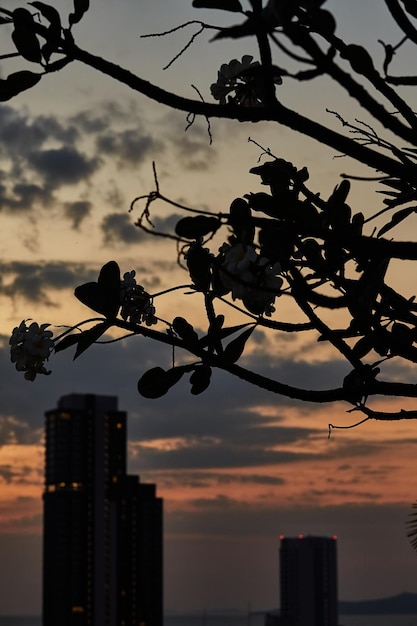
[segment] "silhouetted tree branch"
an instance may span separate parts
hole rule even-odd
[[[54,7],[38,1],[30,3],[38,15],[27,9],[0,9],[0,23],[12,26],[13,51],[2,58],[20,56],[27,62],[40,65],[41,72],[23,69],[0,81],[0,99],[4,101],[40,83],[44,74],[63,71],[68,64],[79,62],[160,104],[196,116],[252,122],[266,121],[288,127],[376,171],[371,179],[380,183],[384,205],[372,215],[353,213],[348,201],[350,183],[346,175],[327,200],[309,186],[307,170],[263,150],[263,162],[251,170],[269,191],[247,194],[233,200],[228,211],[214,213],[176,203],[161,193],[155,169],[155,190],[132,200],[132,210],[142,201],[146,205],[137,223],[144,231],[176,241],[179,265],[189,274],[186,285],[174,286],[168,291],[188,291],[201,299],[206,318],[197,331],[182,315],[165,320],[158,317],[157,300],[162,294],[150,294],[137,282],[133,271],[122,276],[115,260],[103,265],[97,281],[81,285],[74,291],[77,298],[101,317],[78,325],[54,339],[46,325],[21,323],[11,337],[12,360],[30,381],[40,373],[49,374],[44,365],[52,350],[58,351],[74,347],[76,358],[113,328],[161,342],[191,355],[191,361],[175,356],[171,369],[156,367],[142,374],[137,390],[146,397],[160,397],[185,375],[189,377],[191,393],[199,394],[209,387],[212,369],[216,367],[261,388],[297,400],[322,403],[343,401],[370,420],[416,419],[416,410],[383,411],[372,408],[371,398],[417,398],[417,385],[382,379],[396,362],[414,369],[417,362],[417,303],[401,294],[389,273],[392,260],[417,261],[417,242],[393,239],[394,230],[417,212],[417,119],[412,107],[392,85],[414,85],[416,76],[393,77],[389,72],[391,62],[404,44],[417,45],[416,12],[413,2],[384,1],[400,31],[400,44],[383,43],[381,59],[374,59],[366,48],[340,39],[333,13],[322,8],[324,0],[251,1],[246,11],[238,0],[193,3],[200,7],[225,9],[243,20],[232,27],[215,27],[199,22],[200,32],[209,28],[215,32],[213,39],[251,37],[257,41],[259,60],[247,56],[222,65],[210,90],[215,103],[184,97],[168,91],[115,64],[80,47],[74,40],[73,30],[90,6],[87,0],[77,0],[65,26]],[[348,371],[337,389],[311,389],[292,386],[243,367],[241,358],[259,328],[288,333],[314,333],[316,340],[327,344],[336,358],[344,361]],[[289,81],[304,81],[306,91],[322,76],[330,77],[373,121],[348,123],[337,113],[342,132],[337,132],[281,103],[280,95]],[[185,213],[173,232],[159,232],[152,227],[151,215],[156,201],[166,203]],[[290,298],[301,321],[282,320],[274,305],[277,297]],[[223,308],[244,319],[243,323],[230,325]],[[287,60],[300,65],[295,72],[285,67]],[[177,60],[195,40],[197,33],[173,60]],[[337,327],[331,317],[335,310],[341,313]],[[385,131],[394,135],[395,141],[384,138]],[[384,221],[377,231],[371,223]]]

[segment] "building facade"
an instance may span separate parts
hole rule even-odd
[[[338,622],[337,550],[337,542],[336,537],[301,536],[295,537],[281,537],[280,548],[281,623],[290,626],[337,626]]]
[[[44,531],[43,544],[43,626],[163,626],[162,500],[156,496],[155,485],[141,483],[137,476],[128,475],[126,469],[126,413],[118,410],[117,397],[74,394],[61,398],[56,409],[46,412],[45,443]]]

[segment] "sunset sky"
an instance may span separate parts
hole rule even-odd
[[[233,199],[251,191],[265,190],[249,171],[261,154],[249,137],[300,167],[309,168],[311,188],[326,197],[340,180],[341,171],[358,172],[358,166],[307,139],[273,125],[212,121],[213,145],[209,143],[206,120],[198,120],[185,133],[186,115],[159,106],[76,63],[57,74],[45,76],[35,88],[0,106],[0,304],[2,342],[0,346],[0,614],[40,614],[43,456],[43,414],[68,392],[118,395],[120,408],[129,414],[129,470],[156,484],[165,504],[165,609],[198,610],[226,607],[265,609],[278,606],[278,551],[280,534],[338,535],[340,598],[362,599],[416,590],[417,556],[408,544],[405,523],[417,494],[417,425],[413,423],[367,423],[357,429],[334,431],[329,441],[327,423],[347,425],[355,421],[345,405],[306,405],[276,397],[216,371],[208,391],[194,398],[183,380],[161,400],[147,400],[137,395],[136,384],[143,371],[155,365],[170,367],[171,349],[141,338],[95,346],[73,363],[69,351],[52,356],[52,374],[29,383],[10,365],[8,339],[13,327],[26,317],[53,324],[73,324],[91,315],[73,296],[75,286],[96,278],[102,264],[115,258],[124,272],[136,269],[138,280],[152,293],[188,279],[177,269],[175,244],[147,237],[133,225],[144,205],[129,213],[131,199],[153,190],[152,160],[156,163],[161,192],[173,199],[208,210],[226,211]],[[139,39],[142,34],[162,32],[194,18],[217,24],[239,20],[239,16],[192,9],[190,0],[91,0],[91,9],[73,32],[79,46],[137,72],[140,76],[183,95],[197,97],[194,84],[208,101],[220,64],[256,51],[249,40],[208,44],[211,33],[203,36],[167,70],[161,69],[180,51],[196,28],[195,24],[163,38]],[[272,338],[257,330],[244,364],[289,384],[322,387],[336,386],[348,370],[335,353],[317,346],[314,335],[302,340],[280,334]],[[373,0],[328,0],[327,7],[335,13],[341,34],[381,55],[380,39],[396,43],[400,37],[391,25],[383,3]],[[282,86],[282,101],[340,131],[340,125],[326,107],[352,119],[361,114],[325,79],[311,89],[308,84]],[[184,295],[157,300],[158,315],[190,315],[197,327],[200,313],[198,299]],[[370,214],[382,204],[374,186],[356,183],[352,192],[355,210]],[[169,227],[176,219],[171,207],[160,205],[155,224]],[[400,268],[399,283],[407,298],[416,292],[407,269]],[[276,304],[284,320],[290,319],[291,310],[282,297]],[[72,0],[53,1],[65,17],[72,9]],[[0,54],[11,50],[7,28],[0,38]],[[1,77],[21,66],[15,61],[0,64]],[[3,0],[0,6],[12,9],[23,3]],[[408,370],[396,368],[392,375],[407,378]]]

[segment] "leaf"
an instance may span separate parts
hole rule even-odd
[[[46,20],[48,20],[53,31],[58,32],[61,28],[61,21],[59,13],[54,7],[40,1],[28,2],[37,9]]]
[[[200,246],[191,246],[188,252],[186,261],[190,276],[197,290],[201,291],[205,291],[209,288],[211,277],[211,271],[212,258],[209,252]]]
[[[249,205],[253,210],[262,212],[269,216],[274,217],[282,217],[282,208],[276,198],[267,193],[263,192],[252,193],[253,192],[244,195],[248,201]]]
[[[239,0],[193,0],[192,6],[195,8],[203,8],[225,10],[231,12],[237,12],[241,13],[243,10]]]
[[[367,355],[374,347],[374,342],[372,337],[368,336],[364,336],[356,343],[352,349],[352,353],[356,358],[360,359]]]
[[[191,393],[194,395],[198,395],[207,389],[210,383],[211,379],[212,371],[211,367],[205,364],[201,364],[203,365],[196,366],[193,373],[190,377],[191,389]]]
[[[372,58],[367,50],[363,47],[359,45],[353,44],[349,44],[341,54],[342,57],[348,59],[351,65],[353,70],[357,73],[366,75],[371,74],[375,74],[375,70]]]
[[[31,88],[39,82],[42,75],[25,70],[11,74],[6,80],[0,80],[0,101],[6,101],[12,98],[21,92]]]
[[[18,52],[27,60],[31,62],[40,63],[42,59],[40,44],[36,35],[34,22],[31,13],[25,9],[20,8],[13,11],[14,29],[11,36]]]
[[[138,382],[137,387],[139,394],[146,398],[154,399],[162,396],[166,394],[169,388],[165,380],[165,370],[159,367],[155,367],[145,372]]]
[[[316,10],[314,14],[315,21],[314,22],[314,28],[318,23],[319,27],[317,28],[318,32],[333,35],[336,29],[337,24],[333,14],[326,10]]]
[[[243,332],[243,333],[229,343],[224,350],[223,356],[224,360],[230,363],[235,363],[239,359],[243,352],[247,341],[251,335],[255,327],[256,326],[252,326],[252,327]]]
[[[411,346],[414,341],[414,334],[413,329],[404,324],[397,322],[393,324],[391,332],[394,340],[394,348],[396,343],[404,346]]]
[[[109,326],[108,322],[102,322],[87,330],[82,332],[79,336],[76,352],[74,356],[74,360],[77,358],[94,343],[102,336]]]
[[[215,233],[220,228],[221,224],[220,220],[215,217],[201,215],[194,217],[187,217],[183,218],[176,224],[175,231],[178,236],[188,239],[198,239],[210,233]]]
[[[246,200],[241,198],[237,198],[230,204],[228,223],[233,230],[237,238],[241,243],[250,244],[253,242],[255,231],[255,227],[253,221],[252,222],[251,210]]]
[[[387,232],[407,218],[411,214],[416,212],[416,207],[408,207],[397,212],[392,216],[391,221],[383,226],[378,232],[377,237],[381,236]]]
[[[120,306],[120,288],[121,284],[120,277],[120,269],[116,261],[110,261],[102,267],[98,279],[98,287],[102,290],[104,302],[103,303],[104,314],[108,317],[114,317],[116,316]]]
[[[138,382],[137,387],[139,394],[146,398],[153,399],[161,397],[167,393],[169,389],[179,381],[184,373],[190,369],[190,366],[181,366],[172,368],[166,371],[160,367],[153,368],[144,373]]]
[[[54,349],[55,353],[62,351],[74,345],[79,342],[80,334],[78,333],[74,333],[66,336],[54,346]]]
[[[82,18],[84,14],[89,8],[89,0],[74,0],[74,12],[69,15],[69,22],[70,26],[79,22]]]
[[[108,318],[112,318],[117,315],[120,305],[120,270],[118,265],[115,261],[111,261],[102,267],[97,282],[90,282],[77,287],[74,292],[76,297],[85,305]]]
[[[198,342],[198,336],[192,325],[183,318],[181,317],[176,317],[173,321],[172,325],[174,330],[185,343],[194,344]]]
[[[215,331],[216,338],[221,339],[227,338],[229,336],[243,329],[248,327],[248,324],[253,325],[251,321],[250,323],[246,323],[238,325],[231,327],[227,327],[219,329]],[[206,336],[202,337],[199,342],[201,347],[205,347],[210,344],[211,336],[210,331]]]

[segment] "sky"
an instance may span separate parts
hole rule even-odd
[[[213,121],[211,146],[205,120],[197,120],[186,132],[187,116],[157,105],[85,67],[73,64],[7,103],[0,103],[0,315],[1,321],[0,370],[0,614],[40,614],[43,457],[43,416],[63,395],[74,392],[118,395],[120,410],[128,411],[129,471],[156,485],[165,507],[165,608],[178,611],[222,608],[267,609],[278,607],[278,552],[280,535],[314,534],[338,536],[340,598],[347,600],[365,599],[416,590],[417,557],[406,538],[406,522],[417,494],[415,465],[417,438],[414,423],[367,423],[357,429],[334,431],[328,439],[328,423],[347,425],[353,422],[344,405],[306,405],[270,394],[215,371],[210,388],[202,396],[192,397],[185,379],[160,400],[146,400],[136,393],[137,380],[150,366],[170,366],[171,349],[137,337],[110,344],[94,346],[74,363],[68,351],[51,357],[51,375],[28,383],[10,364],[8,338],[14,326],[27,318],[58,325],[75,323],[89,317],[89,311],[72,297],[75,286],[96,278],[102,264],[115,258],[124,272],[135,269],[139,280],[152,294],[188,279],[177,267],[175,244],[146,236],[133,225],[144,205],[129,213],[130,201],[154,189],[152,162],[156,164],[161,192],[174,200],[211,211],[226,211],[234,198],[263,189],[250,171],[261,154],[249,137],[281,157],[309,168],[311,187],[326,196],[340,180],[341,171],[357,172],[356,165],[307,139],[278,126]],[[190,0],[91,0],[91,9],[74,31],[78,44],[180,94],[195,98],[194,84],[207,100],[220,64],[256,52],[249,41],[209,43],[205,34],[167,70],[162,69],[183,47],[196,27],[191,25],[166,37],[140,39],[140,35],[164,31],[193,19],[230,24],[226,13],[192,10]],[[318,346],[313,335],[302,341],[282,334],[273,337],[257,330],[243,364],[289,384],[324,387],[336,386],[347,370],[336,354]],[[380,54],[378,39],[398,41],[382,3],[371,0],[350,2],[328,0],[327,6],[336,13],[340,33]],[[339,131],[338,121],[325,108],[351,116],[360,115],[330,83],[321,80],[313,90],[304,84],[283,87],[282,99]],[[196,297],[183,295],[157,298],[158,315],[188,314],[197,327],[202,313]],[[381,197],[371,185],[355,184],[352,193],[355,209],[371,212],[381,205]],[[152,215],[158,228],[171,228],[179,213],[161,203]],[[408,297],[414,294],[407,267],[397,277]],[[282,297],[277,305],[283,319],[290,319],[292,311]],[[73,6],[71,0],[53,2],[66,16]],[[0,52],[11,51],[7,31],[1,33]],[[1,77],[20,65],[15,61],[0,64]],[[405,380],[410,372],[398,367],[392,375]],[[13,9],[22,3],[6,0],[0,6]]]

